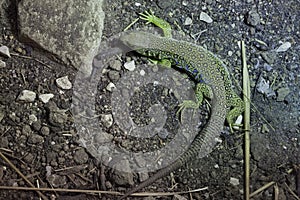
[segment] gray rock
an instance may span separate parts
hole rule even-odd
[[[0,68],[5,68],[6,67],[6,63],[4,61],[0,60]]]
[[[0,49],[0,55],[6,56],[6,57],[10,58],[11,57],[9,52],[9,48],[6,46],[1,46]]]
[[[44,103],[48,103],[50,99],[54,97],[54,95],[50,93],[48,94],[40,94],[39,96],[39,100],[40,100]]]
[[[125,63],[124,64],[124,68],[130,71],[134,71],[135,67],[136,68],[134,60],[130,60],[132,61],[129,61]]]
[[[246,23],[252,26],[256,26],[260,24],[260,16],[257,12],[257,11],[253,9],[254,10],[249,11],[247,14],[246,19]]]
[[[88,156],[88,155],[82,147],[81,149],[77,150],[74,155],[74,159],[77,164],[83,164],[87,162],[89,157]]]
[[[72,65],[76,68],[81,70],[84,74],[89,75],[92,69],[92,62],[93,58],[96,54],[101,39],[104,17],[104,13],[102,10],[102,6],[103,0],[84,0],[80,1],[66,0],[46,0],[42,1],[38,0],[32,0],[30,1],[22,0],[18,5],[19,27],[21,40],[33,43],[56,55],[64,62]]]
[[[61,110],[58,109],[54,110],[50,110],[49,117],[49,121],[52,125],[60,127],[64,125],[63,124],[67,121],[68,117],[66,113],[65,114],[65,110]]]
[[[113,118],[112,114],[102,114],[101,117],[101,121],[106,128],[108,128],[112,126],[113,122]]]
[[[133,185],[134,183],[133,178],[133,174],[129,171],[131,171],[128,160],[120,160],[119,162],[115,162],[117,163],[112,167],[116,170],[114,170],[112,176],[115,182],[119,185]]]
[[[279,88],[277,91],[278,96],[277,97],[277,101],[284,101],[286,96],[291,92],[289,88],[287,87],[281,87],[283,88]]]
[[[56,188],[57,187],[62,187],[62,186],[66,185],[66,184],[67,181],[66,176],[62,176],[54,174],[47,176],[46,178],[50,184],[52,186]]]
[[[212,23],[213,21],[211,17],[206,13],[205,12],[201,12],[200,15],[200,20],[205,22],[208,23]]]
[[[288,50],[291,46],[291,43],[289,42],[285,42],[279,46],[276,50],[276,52],[284,52]]]
[[[122,70],[121,69],[122,64],[120,60],[114,60],[110,62],[110,67],[115,70],[118,71]]]
[[[68,78],[68,76],[65,76],[61,77],[57,79],[56,78],[56,83],[59,88],[66,90],[68,90],[72,88],[72,84]]]
[[[44,142],[44,138],[42,136],[35,134],[31,134],[28,139],[28,143],[33,144],[39,144]]]
[[[17,99],[21,101],[30,102],[34,102],[34,101],[36,97],[36,93],[32,91],[28,90],[23,90],[20,94]]]
[[[32,131],[30,126],[26,124],[26,126],[25,124],[22,128],[22,134],[26,136],[32,135],[31,134]]]
[[[50,130],[49,127],[45,126],[44,126],[40,129],[40,133],[45,136],[48,136],[50,134]]]

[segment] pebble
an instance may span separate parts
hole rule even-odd
[[[54,95],[50,93],[46,94],[40,94],[39,96],[39,100],[43,102],[44,103],[48,103],[50,99],[54,97]]]
[[[206,13],[205,12],[201,12],[200,15],[200,20],[205,22],[208,23],[212,23],[213,21],[211,17]]]
[[[121,69],[122,64],[120,60],[114,60],[110,62],[110,67],[115,70],[118,71],[122,70]]]
[[[230,184],[234,186],[238,186],[239,184],[239,179],[231,177],[230,178]]]
[[[116,71],[110,70],[112,71],[109,71],[108,75],[111,81],[118,81],[120,78],[120,73]]]
[[[135,64],[134,60],[124,63],[124,68],[130,71],[134,71],[135,67],[136,67]]]
[[[44,136],[48,136],[50,134],[50,130],[49,127],[45,126],[42,126],[40,130],[40,133]]]
[[[0,55],[6,56],[6,57],[10,58],[11,56],[9,52],[9,48],[6,46],[1,46],[0,49]]]
[[[279,88],[277,91],[278,96],[277,97],[277,101],[284,101],[286,96],[291,92],[289,88],[287,87],[281,87],[283,88]]]
[[[36,116],[33,114],[31,114],[30,113],[28,122],[30,125],[38,120]]]
[[[187,17],[185,20],[184,25],[191,25],[193,21],[190,17]]]
[[[101,117],[101,121],[106,128],[108,128],[112,126],[113,122],[113,118],[112,114],[102,114]]]
[[[112,177],[115,182],[119,185],[134,185],[133,176],[133,175],[131,172],[131,170],[130,165],[128,160],[121,160],[117,162],[116,162],[114,166],[112,167],[116,170],[113,171]]]
[[[59,88],[66,90],[68,90],[72,88],[72,83],[69,81],[68,76],[66,76],[56,79],[56,83]]]
[[[63,126],[67,121],[68,119],[68,117],[64,110],[60,110],[59,109],[55,110],[50,110],[49,117],[49,122],[53,125],[59,127]]]
[[[258,11],[252,10],[248,12],[246,18],[246,23],[252,26],[258,26],[256,25],[260,24],[260,15],[256,12]]]
[[[0,60],[0,68],[5,68],[6,67],[6,63],[4,61]]]
[[[116,88],[115,84],[111,82],[106,86],[106,90],[110,91],[111,93],[113,89]]]
[[[36,93],[32,91],[28,90],[23,90],[20,94],[17,99],[21,101],[30,102],[34,102],[34,101],[36,97]]]
[[[285,42],[279,46],[276,50],[276,52],[284,52],[288,50],[291,46],[291,43],[289,42]]]
[[[74,161],[78,164],[83,164],[87,162],[89,157],[88,156],[88,155],[84,149],[82,148],[78,150],[77,150],[74,155]]]
[[[270,85],[268,81],[267,81],[263,78],[261,78],[261,79],[257,85],[257,88],[256,88],[258,92],[259,92],[266,95],[267,97],[274,96],[275,96],[275,92],[270,88]]]
[[[62,186],[66,185],[67,181],[66,176],[62,176],[54,174],[47,176],[46,178],[50,184],[52,186],[56,188],[58,187],[62,187]]]
[[[33,144],[39,144],[44,142],[44,138],[41,136],[37,134],[31,134],[29,138],[28,139],[28,143]]]

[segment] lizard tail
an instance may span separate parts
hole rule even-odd
[[[175,161],[175,162],[168,166],[159,170],[159,171],[149,178],[141,183],[137,186],[126,193],[121,197],[117,200],[121,200],[138,191],[154,182],[162,177],[163,177],[169,174],[171,170],[172,171],[175,170],[181,166],[182,164],[181,160],[179,159]]]

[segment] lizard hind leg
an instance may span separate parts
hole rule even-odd
[[[232,126],[233,127],[235,125],[234,123],[237,117],[243,113],[244,109],[244,103],[242,99],[234,92],[232,92],[232,97],[229,101],[229,105],[233,108],[227,113],[226,118],[226,120],[230,128],[230,131],[233,132]]]
[[[196,86],[195,94],[196,98],[196,101],[190,100],[184,100],[180,105],[179,103],[179,108],[177,112],[175,113],[178,115],[184,111],[184,109],[189,108],[198,109],[202,103],[204,98],[208,98],[209,99],[213,98],[213,93],[211,87],[204,83],[198,83]],[[180,116],[181,118],[181,115]]]

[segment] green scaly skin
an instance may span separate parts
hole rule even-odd
[[[197,135],[187,151],[176,160],[168,166],[160,170],[155,174],[122,196],[120,200],[125,198],[135,192],[151,184],[157,180],[167,175],[172,171],[177,169],[189,160],[198,156],[202,157],[212,150],[214,146],[216,137],[218,137],[223,128],[225,119],[231,128],[236,118],[243,112],[244,108],[243,102],[233,90],[231,81],[227,69],[220,59],[207,50],[199,46],[183,41],[179,41],[171,38],[171,29],[166,27],[170,27],[167,22],[151,14],[146,12],[146,14],[142,14],[143,18],[148,21],[163,29],[164,33],[166,37],[163,37],[140,31],[136,31],[128,33],[120,37],[120,40],[129,47],[147,56],[150,52],[152,56],[156,55],[161,59],[165,59],[170,60],[171,64],[176,68],[182,68],[178,66],[184,66],[183,69],[194,78],[197,83],[195,92],[196,98],[196,102],[189,100],[184,101],[180,106],[179,112],[186,108],[199,108],[205,96],[211,99],[211,108],[210,119],[202,131]]]

